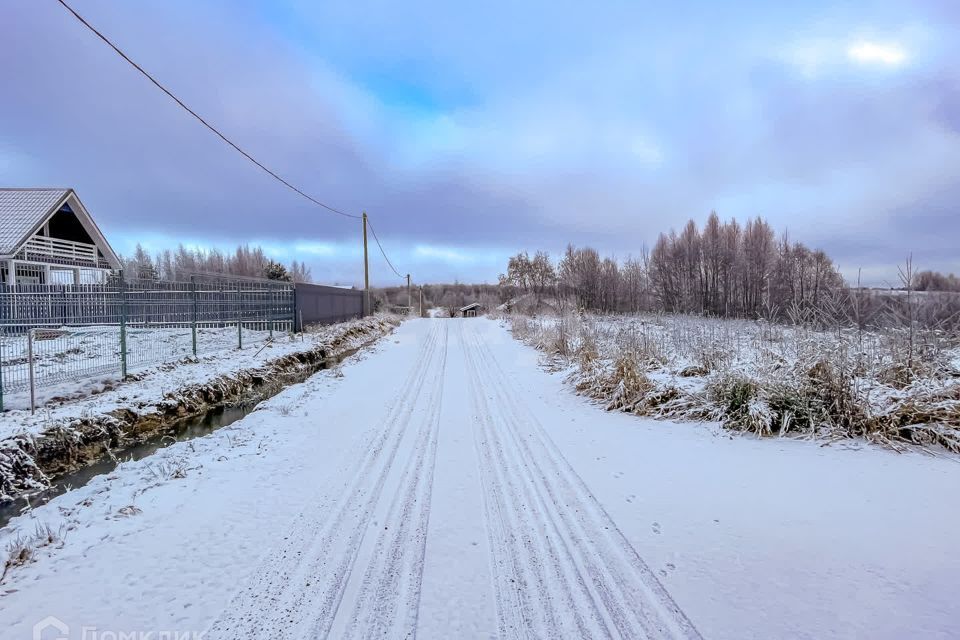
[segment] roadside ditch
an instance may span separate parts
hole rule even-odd
[[[194,384],[165,394],[162,400],[141,407],[116,409],[101,414],[76,416],[51,425],[38,435],[22,434],[0,441],[0,528],[27,507],[41,504],[114,468],[124,460],[143,458],[174,442],[199,437],[237,421],[255,409],[257,404],[279,393],[282,389],[305,380],[319,371],[329,368],[390,333],[399,322],[390,318],[372,317],[343,325],[343,330],[321,344],[316,343],[303,350],[274,358],[257,367],[219,376],[200,384]]]

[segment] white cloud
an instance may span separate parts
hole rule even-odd
[[[908,56],[906,50],[897,43],[884,43],[862,40],[850,44],[847,50],[847,57],[852,61],[863,64],[881,64],[886,66],[895,67],[899,66],[906,62]]]
[[[417,245],[413,251],[414,259],[438,261],[453,264],[498,264],[504,260],[502,252],[475,249],[442,247],[426,245]]]
[[[303,253],[314,256],[323,257],[336,255],[346,253],[342,248],[330,243],[318,242],[299,242],[293,245],[294,253]]]
[[[852,67],[877,66],[892,69],[902,67],[914,58],[907,45],[903,44],[900,37],[896,40],[884,40],[850,34],[845,36],[839,36],[806,39],[788,46],[780,52],[780,58],[796,69],[805,77],[812,79],[828,73],[836,73]],[[918,37],[915,29],[905,36],[908,41],[915,41]]]
[[[414,248],[414,255],[420,258],[438,259],[446,262],[455,263],[464,263],[471,262],[471,257],[467,255],[462,250],[420,245]]]

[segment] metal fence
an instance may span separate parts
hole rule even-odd
[[[297,283],[295,287],[296,307],[296,326],[298,331],[304,327],[313,324],[328,324],[345,321],[363,316],[364,307],[363,302],[364,294],[362,290],[357,290],[313,284]]]
[[[183,357],[260,343],[280,332],[293,332],[295,315],[294,285],[288,283],[203,276],[195,276],[189,282],[125,281],[118,279],[99,285],[0,285],[0,411],[9,395],[30,393],[30,407],[34,407],[34,389],[70,382],[75,387],[77,379],[114,373],[124,378],[135,369]]]

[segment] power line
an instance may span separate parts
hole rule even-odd
[[[88,22],[64,0],[56,0],[83,25],[111,48],[122,58],[182,108],[227,144],[259,168],[288,188],[313,203],[335,214],[354,219],[361,219],[362,216],[348,213],[328,205],[314,198],[286,180],[245,151],[222,133],[186,104],[128,56],[108,38]],[[395,267],[387,255],[368,217],[367,223],[381,253],[388,266],[400,279],[405,277]]]
[[[328,205],[314,198],[289,182],[250,155],[203,118],[129,57],[109,39],[89,23],[69,5],[63,0],[56,0],[81,23],[98,37],[127,62],[182,108],[244,157],[275,179],[309,201],[333,213],[349,218],[360,219],[361,216],[348,213]]]
[[[386,262],[392,271],[401,279],[406,277],[398,271],[390,261],[379,240],[371,222],[370,223],[369,216],[368,219],[367,224]]]

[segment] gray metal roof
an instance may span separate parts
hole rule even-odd
[[[0,192],[0,255],[11,255],[43,222],[56,206],[63,201],[70,191],[69,189],[42,188],[22,189],[12,189],[2,188]]]

